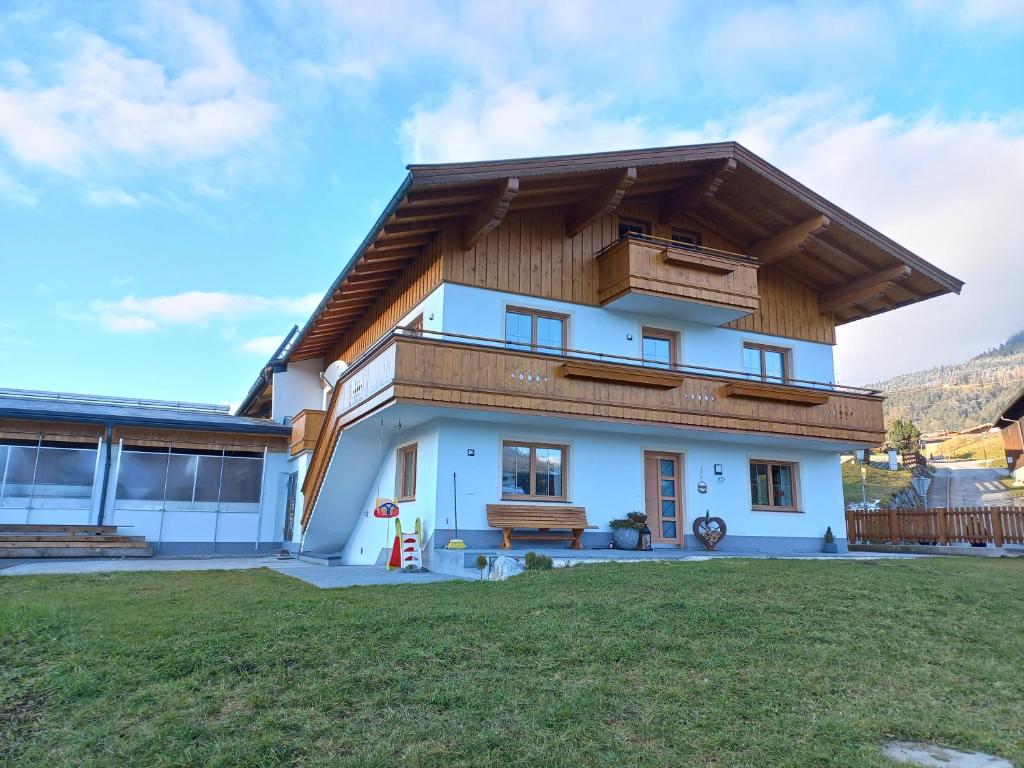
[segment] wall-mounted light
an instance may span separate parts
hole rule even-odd
[[[724,472],[722,464],[714,464],[714,475],[723,475]]]
[[[433,321],[434,319],[434,313],[430,313],[428,316],[428,320]]]
[[[629,341],[633,341],[633,334],[629,333],[627,333],[626,336],[626,340]]]
[[[467,449],[467,456],[471,457],[475,456],[475,449],[471,448]]]

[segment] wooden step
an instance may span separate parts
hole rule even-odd
[[[97,539],[84,542],[56,541],[31,542],[19,541],[0,541],[0,549],[16,549],[36,546],[57,549],[94,548],[144,548],[148,547],[145,540],[113,541]]]
[[[53,533],[73,533],[98,535],[103,534],[116,534],[119,526],[109,525],[64,525],[42,524],[0,524],[0,534],[15,533],[38,533],[42,534]]]
[[[76,534],[63,535],[59,534],[38,535],[20,534],[0,534],[0,543],[11,542],[64,542],[87,546],[100,541],[115,542],[127,542],[146,541],[144,536],[128,536],[105,534],[94,536],[84,536]]]
[[[87,557],[104,558],[129,558],[152,557],[153,551],[147,546],[130,546],[122,545],[105,547],[90,545],[81,545],[74,547],[53,547],[43,544],[38,546],[24,545],[14,548],[6,548],[0,547],[0,559],[71,558]]]

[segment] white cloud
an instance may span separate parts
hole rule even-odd
[[[1024,0],[911,0],[910,5],[915,11],[944,22],[952,21],[966,28],[983,26],[1019,29],[1024,26]]]
[[[248,340],[238,345],[238,349],[243,352],[264,357],[268,357],[275,352],[284,338],[280,336],[260,336]]]
[[[114,332],[133,332],[148,331],[171,325],[195,325],[204,326],[215,320],[234,320],[243,316],[273,314],[300,317],[307,315],[314,309],[321,298],[317,293],[295,298],[277,298],[246,294],[236,294],[220,292],[191,291],[173,295],[140,298],[130,295],[116,301],[95,301],[90,304],[92,315],[107,329]]]
[[[15,158],[28,165],[42,166],[64,174],[80,175],[89,162],[113,156],[153,163],[201,160],[221,156],[250,145],[266,134],[275,115],[275,108],[262,97],[260,83],[240,64],[226,27],[181,5],[153,4],[152,28],[170,39],[164,49],[180,50],[181,63],[167,52],[167,63],[135,55],[98,35],[79,31],[63,31],[69,55],[50,70],[24,74],[30,68],[23,62],[9,62],[8,69],[22,73],[7,87],[0,86],[0,138]],[[40,78],[51,82],[40,86]]]
[[[962,359],[1001,341],[1024,326],[1017,288],[1005,277],[1024,252],[1024,230],[1016,227],[1024,178],[1024,112],[995,119],[981,117],[950,121],[929,114],[906,120],[887,115],[868,117],[864,105],[843,103],[835,93],[816,93],[775,100],[688,133],[611,113],[603,105],[579,101],[563,94],[542,95],[524,84],[511,85],[492,94],[458,89],[434,109],[419,104],[401,127],[401,140],[409,162],[456,161],[736,139],[818,192],[934,264],[967,282],[963,296],[935,299],[841,328],[837,356],[840,379],[862,383],[908,370]]]
[[[28,206],[35,206],[38,202],[38,196],[30,189],[18,181],[0,166],[0,199],[4,199],[13,202]]]
[[[134,207],[138,205],[140,201],[138,197],[129,193],[118,187],[112,187],[110,188],[96,188],[87,190],[85,194],[87,201],[92,205],[99,208],[105,208],[121,206]]]

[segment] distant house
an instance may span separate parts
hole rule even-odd
[[[1024,405],[1024,388],[1022,388],[1010,402],[1005,406],[996,423],[1000,428],[1003,444],[1009,469],[1018,482],[1024,482],[1024,461],[1021,456],[1024,452]]]

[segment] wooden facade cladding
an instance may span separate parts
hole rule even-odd
[[[696,303],[716,305],[747,314],[758,308],[757,264],[750,260],[732,259],[706,252],[680,247],[666,241],[626,238],[617,241],[595,256],[598,263],[598,302],[604,305],[630,292],[637,292]]]
[[[288,447],[288,436],[283,436],[213,431],[121,426],[114,428],[113,438],[115,442],[122,441],[127,444],[159,447],[178,446],[184,448],[207,450],[228,450],[261,451],[265,448],[272,452],[285,452]]]
[[[294,456],[304,451],[314,449],[324,420],[325,411],[313,409],[304,409],[293,417],[291,423],[292,431],[290,443],[290,454]]]
[[[103,436],[105,428],[101,425],[9,419],[0,419],[0,438],[18,440],[39,440],[57,442],[94,442]]]

